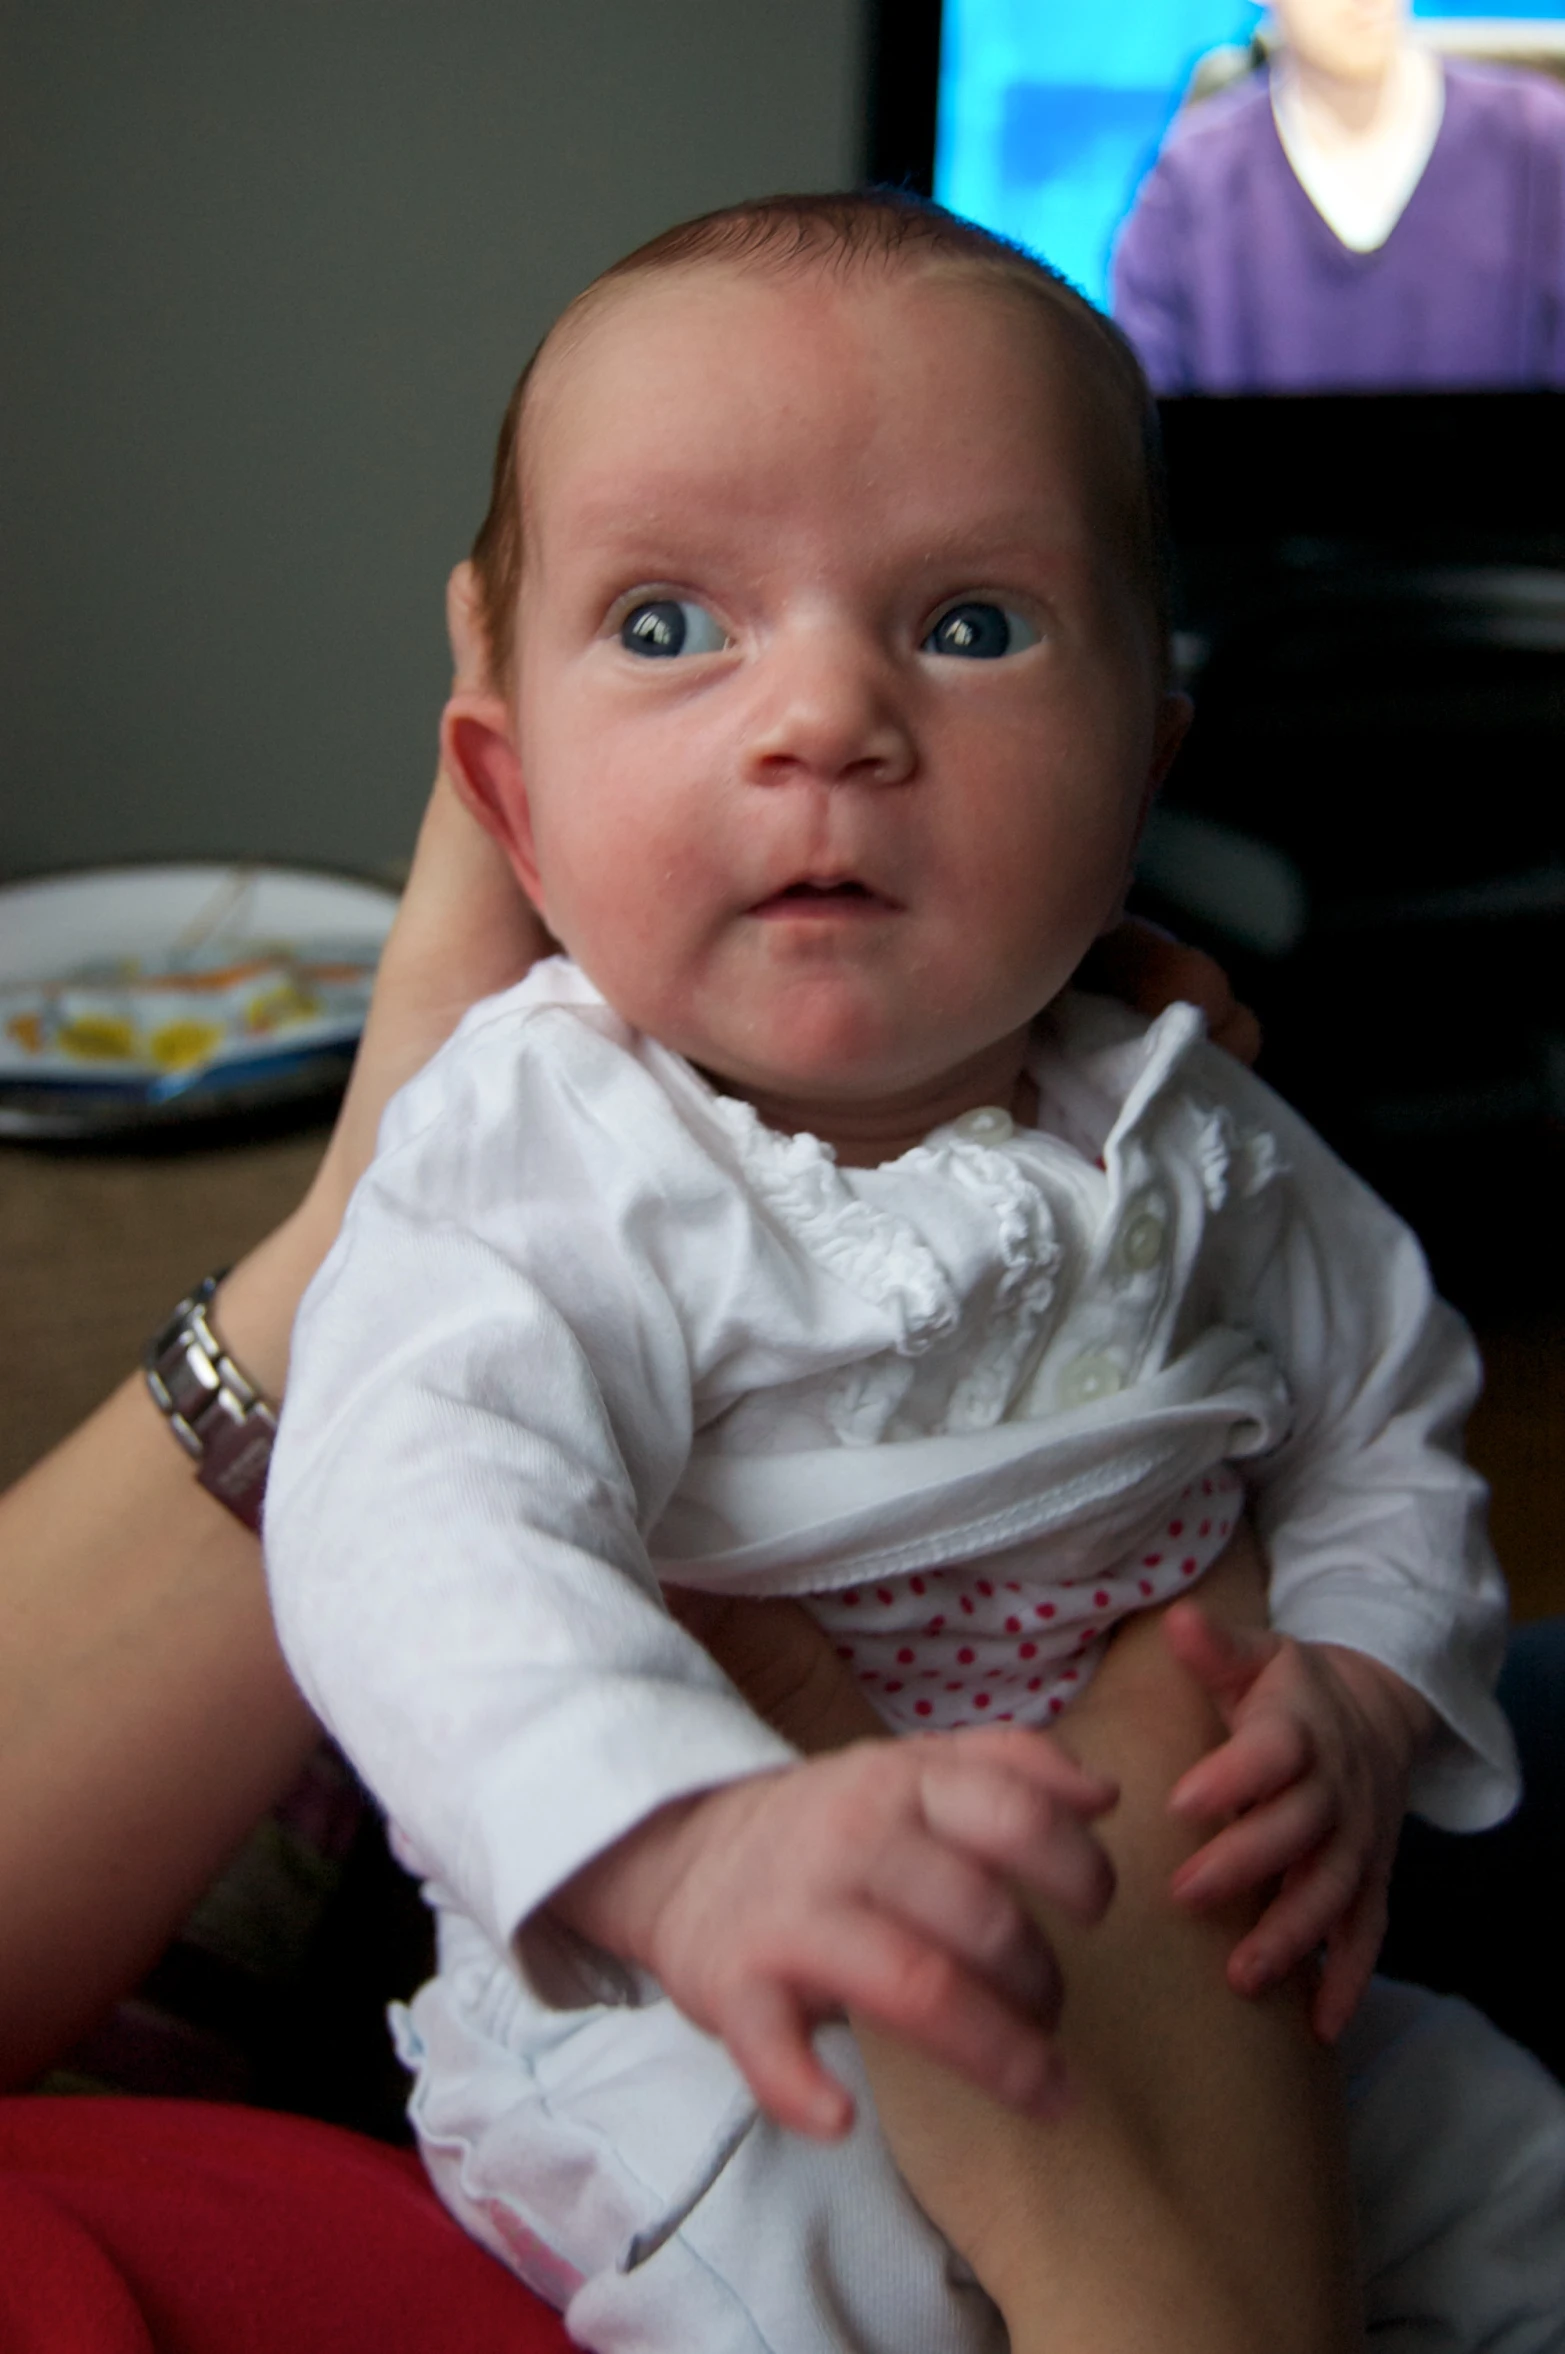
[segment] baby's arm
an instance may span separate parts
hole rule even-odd
[[[683,1165],[678,1132],[644,1181],[633,1162],[584,1173],[554,1095],[569,1083],[492,1009],[389,1116],[383,1150],[305,1315],[269,1500],[268,1539],[281,1636],[307,1690],[397,1822],[410,1854],[556,2000],[600,1999],[606,1985],[589,1952],[547,1931],[558,1916],[606,1952],[654,1971],[688,2015],[727,2040],[765,2103],[787,2122],[830,2135],[847,2127],[847,2099],[815,2063],[808,2025],[852,2003],[978,2077],[1000,2099],[1036,2106],[1049,2097],[1055,1980],[1047,1945],[1004,1884],[1010,1874],[1085,1919],[1106,1902],[1111,1878],[1085,1824],[1114,1794],[1038,1735],[1003,1728],[801,1768],[661,1604],[642,1530],[656,1522],[689,1448],[694,1343],[664,1278],[663,1196]],[[572,1070],[603,1071],[641,1120],[674,1122],[625,1060],[589,1033]],[[707,1218],[708,1256],[723,1275],[723,1229]]]
[[[1101,1917],[1112,1891],[1112,1870],[1087,1824],[1115,1802],[1115,1785],[1075,1763],[1048,1735],[999,1726],[892,1743],[869,1741],[665,1806],[574,1876],[550,1909],[596,1943],[653,1971],[682,2012],[724,2041],[763,2107],[785,2127],[829,2140],[849,2129],[853,2103],[813,2052],[811,2026],[847,2008],[967,2077],[1006,2107],[1043,2116],[1057,2107],[1063,2079],[1051,2035],[1060,2004],[1059,1974],[1047,1939],[1009,1881],[1086,1925]]]
[[[1216,1833],[1178,1872],[1177,1894],[1197,1909],[1282,1882],[1231,1958],[1231,1984],[1249,1994],[1278,1983],[1324,1940],[1327,1960],[1314,2007],[1317,2032],[1334,2037],[1351,2017],[1379,1949],[1395,1837],[1408,1802],[1447,1828],[1483,1828],[1514,1803],[1514,1750],[1491,1693],[1504,1636],[1504,1590],[1483,1533],[1483,1485],[1461,1460],[1460,1425],[1478,1390],[1478,1359],[1461,1321],[1436,1298],[1414,1237],[1289,1109],[1220,1057],[1207,1056],[1204,1072],[1241,1138],[1258,1113],[1277,1150],[1249,1164],[1236,1156],[1241,1198],[1213,1239],[1223,1316],[1263,1339],[1287,1374],[1295,1411],[1287,1443],[1257,1466],[1253,1509],[1271,1564],[1269,1634],[1214,1628],[1195,1601],[1169,1611],[1166,1638],[1215,1703],[1230,1738],[1179,1780],[1173,1807]]]

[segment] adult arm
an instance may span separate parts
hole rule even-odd
[[[257,1541],[198,1485],[137,1377],[129,1381],[0,1501],[0,2083],[25,2081],[148,1965],[219,1864],[293,1774],[318,1733],[275,1648]],[[354,1076],[319,1176],[297,1211],[231,1272],[214,1313],[229,1351],[271,1395],[281,1394],[294,1308],[333,1236],[389,1094],[420,1066],[474,997],[517,978],[545,943],[501,862],[442,783],[432,797]]]

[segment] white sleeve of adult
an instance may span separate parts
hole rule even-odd
[[[1228,1064],[1222,1081],[1245,1118],[1259,1110],[1285,1164],[1249,1248],[1230,1269],[1229,1315],[1259,1332],[1286,1370],[1296,1408],[1289,1438],[1257,1471],[1255,1523],[1271,1561],[1271,1616],[1275,1627],[1302,1640],[1342,1644],[1387,1664],[1432,1705],[1443,1728],[1415,1773],[1410,1802],[1426,1819],[1457,1831],[1487,1827],[1511,1811],[1520,1789],[1514,1743],[1492,1693],[1506,1643],[1505,1587],[1486,1535],[1486,1485],[1462,1458],[1462,1427],[1481,1386],[1481,1363],[1465,1323],[1435,1294],[1421,1250],[1410,1231],[1285,1104],[1247,1076]]]
[[[543,1063],[469,1051],[459,1041],[392,1106],[381,1148],[301,1313],[266,1510],[267,1552],[280,1639],[304,1693],[392,1816],[405,1845],[502,1949],[570,1873],[664,1803],[793,1758],[663,1605],[643,1541],[679,1475],[690,1443],[690,1369],[679,1317],[653,1254],[626,1247],[622,1204],[604,1201],[604,1155],[582,1150]]]

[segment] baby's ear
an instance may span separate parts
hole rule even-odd
[[[451,695],[441,719],[441,763],[460,799],[481,826],[499,842],[524,890],[535,904],[541,904],[529,805],[509,708],[502,696],[463,690]]]

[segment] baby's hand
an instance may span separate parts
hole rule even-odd
[[[1435,1721],[1428,1704],[1389,1669],[1350,1649],[1217,1625],[1194,1602],[1175,1605],[1165,1616],[1166,1637],[1178,1657],[1210,1692],[1231,1736],[1180,1779],[1169,1799],[1174,1813],[1227,1823],[1174,1876],[1175,1897],[1197,1909],[1217,1905],[1280,1876],[1281,1889],[1231,1955],[1227,1977],[1237,1992],[1254,1996],[1282,1980],[1324,1941],[1325,1959],[1312,2013],[1315,2031],[1333,2040],[1350,2020],[1370,1976],[1384,1934],[1387,1891],[1411,1768]]]
[[[852,2123],[852,2099],[813,2051],[811,2027],[850,2009],[971,2079],[1003,2104],[1042,2115],[1056,2109],[1063,2091],[1062,2067],[1049,2035],[1060,2010],[1060,1977],[1046,1939],[1008,1882],[1016,1882],[1086,1924],[1100,1918],[1112,1893],[1112,1868],[1087,1823],[1114,1803],[1115,1786],[1078,1765],[1045,1734],[995,1726],[854,1746],[667,1806],[575,1876],[553,1905],[579,1932],[650,1969],[686,2016],[724,2041],[762,2106],[782,2125],[820,2139],[838,2139]]]

